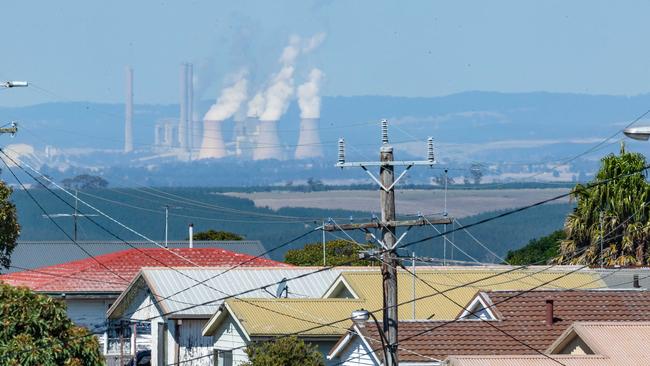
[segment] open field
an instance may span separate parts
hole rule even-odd
[[[290,192],[225,193],[230,196],[252,200],[257,207],[267,207],[274,210],[290,207],[349,210],[371,212],[379,212],[379,191],[372,191],[349,190],[351,191]],[[509,189],[461,190],[448,190],[447,195],[447,210],[450,215],[458,218],[479,214],[483,212],[507,209],[524,206],[568,192],[568,188],[545,188],[541,189]],[[398,190],[396,194],[396,206],[400,214],[413,214],[419,212],[430,214],[441,213],[444,209],[444,191],[436,189],[434,190]],[[569,197],[553,201],[553,203],[569,203]]]

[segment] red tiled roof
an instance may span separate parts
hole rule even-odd
[[[533,348],[543,352],[575,321],[650,321],[650,291],[603,290],[557,291],[548,290],[528,292],[516,297],[517,291],[497,291],[485,293],[495,305],[500,319],[490,323]],[[450,322],[441,321],[405,321],[399,323],[400,361],[429,361],[433,358],[442,360],[449,355],[532,355],[538,353],[491,326],[484,321],[476,320]],[[376,340],[380,339],[375,326],[367,325],[363,330],[371,346],[379,350],[381,346]],[[546,299],[553,299],[555,321],[551,327],[546,325]],[[376,353],[381,358],[381,350]]]
[[[262,258],[253,259],[253,256],[216,248],[177,248],[173,249],[153,248],[139,248],[126,250],[79,260],[51,266],[43,267],[27,271],[10,273],[0,276],[0,281],[16,286],[25,286],[40,292],[122,292],[142,267],[216,267],[222,266],[227,267],[233,266],[249,260],[251,261],[242,265],[247,267],[256,266],[276,267],[281,266],[291,266],[284,263]]]

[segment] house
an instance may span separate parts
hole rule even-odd
[[[643,366],[650,365],[650,355],[647,351],[647,341],[650,337],[650,323],[646,322],[576,322],[553,342],[543,355],[515,355],[451,356],[447,358],[444,364],[448,366],[498,366],[509,365],[532,366],[555,366],[559,364],[570,366],[616,366],[620,365],[633,366]]]
[[[36,292],[63,299],[67,306],[68,315],[76,324],[87,328],[99,337],[104,353],[108,352],[108,339],[106,311],[126,288],[143,266],[168,266],[175,267],[200,266],[230,266],[249,261],[244,266],[289,266],[282,263],[263,258],[256,258],[250,255],[237,253],[222,249],[201,247],[168,249],[158,248],[140,248],[120,251],[60,264],[1,275],[0,280],[14,286],[25,286]]]
[[[449,321],[430,321],[420,320],[399,322],[399,339],[400,365],[439,365],[448,355],[519,355],[534,356],[546,350],[575,322],[594,321],[650,321],[650,292],[642,290],[621,290],[595,289],[591,290],[570,290],[498,291],[479,292],[465,307],[471,311],[459,310],[456,319]],[[328,359],[339,362],[343,365],[383,365],[383,359],[377,327],[371,322],[361,326],[353,325],[349,334],[341,338],[328,355]],[[519,365],[516,363],[504,363],[498,365]]]
[[[285,267],[276,266],[255,268],[181,268],[177,269],[163,268],[144,268],[136,277],[108,311],[107,315],[113,325],[123,324],[139,326],[147,332],[150,340],[149,344],[142,343],[143,347],[152,349],[152,365],[164,365],[175,362],[182,362],[185,366],[198,365],[211,365],[214,346],[214,339],[211,333],[207,334],[202,331],[209,319],[217,314],[223,302],[229,299],[235,301],[235,297],[247,302],[249,298],[283,298],[288,301],[295,299],[315,298],[319,299],[341,272],[335,269],[311,274],[318,268],[304,267]],[[264,321],[274,324],[278,322],[277,314],[264,312],[258,307],[256,314],[265,316]]]
[[[11,255],[11,265],[7,270],[1,269],[3,273],[19,272],[68,262],[88,258],[88,254],[79,248],[79,245],[93,256],[97,256],[135,248],[160,248],[160,246],[148,241],[129,241],[129,245],[121,241],[110,241],[78,240],[76,245],[73,241],[30,241],[20,240]],[[230,241],[201,241],[193,240],[193,248],[216,248],[228,250],[233,252],[268,258],[265,254],[266,250],[260,241],[254,240]],[[189,241],[169,241],[167,246],[171,249],[184,248],[189,248]]]
[[[549,271],[547,266],[513,270],[511,266],[496,266],[492,267],[436,267],[416,268],[416,274],[419,280],[404,270],[398,270],[398,300],[400,319],[423,320],[443,320],[454,319],[461,308],[456,304],[467,304],[479,290],[523,290],[537,288],[602,288],[606,286],[599,274],[590,271],[580,270],[573,266],[559,266]],[[323,298],[346,298],[361,299],[366,302],[366,309],[379,309],[383,308],[382,278],[380,270],[372,271],[343,272],[326,292]],[[438,291],[444,292],[445,296],[435,295]],[[382,318],[381,313],[376,313],[377,318]]]
[[[328,352],[341,336],[346,335],[351,324],[350,314],[364,306],[364,301],[352,299],[232,299],[226,301],[219,311],[210,320],[203,329],[203,336],[210,336],[214,339],[213,348],[213,365],[239,365],[249,360],[244,351],[247,346],[254,342],[270,340],[279,336],[294,335],[306,342],[316,345],[324,355]]]
[[[236,366],[247,360],[242,348],[253,342],[279,336],[293,334],[317,345],[327,355],[328,347],[332,347],[340,337],[349,333],[351,311],[362,309],[379,309],[383,308],[381,274],[378,268],[362,270],[344,270],[324,292],[321,299],[263,299],[227,300],[205,326],[202,335],[214,337],[214,351]],[[411,274],[401,269],[398,273],[399,303],[406,302],[400,308],[400,319],[439,319],[453,319],[458,315],[459,307],[442,296],[436,295],[438,291],[446,291],[447,295],[463,304],[468,303],[480,288],[510,288],[527,289],[555,280],[554,286],[590,286],[603,287],[603,283],[597,274],[581,272],[567,274],[566,270],[549,271],[545,268],[512,271],[512,267],[492,267],[471,268],[438,268],[429,267],[416,269],[418,276],[435,288],[430,288],[419,281],[413,282]],[[336,325],[313,328],[322,323]],[[328,364],[336,364],[341,360],[331,360]],[[465,287],[466,282],[474,287]],[[407,303],[416,297],[416,302]],[[312,331],[318,331],[316,337]],[[376,316],[381,318],[379,311]]]

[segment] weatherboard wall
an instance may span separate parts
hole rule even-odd
[[[224,351],[232,350],[233,356],[233,366],[237,366],[249,360],[244,351],[244,347],[248,344],[243,333],[235,323],[230,315],[228,316],[217,329],[214,334],[213,339],[214,339],[213,348],[217,350],[226,350]]]
[[[211,366],[212,364],[213,343],[214,345],[213,337],[206,337],[202,335],[202,329],[208,319],[197,319],[195,320],[183,320],[179,328],[179,362],[184,365],[191,366]]]

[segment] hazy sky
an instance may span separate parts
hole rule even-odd
[[[16,105],[62,100],[121,101],[124,94],[124,67],[131,64],[135,71],[136,103],[169,103],[178,100],[179,64],[184,61],[192,61],[206,88],[203,97],[213,99],[227,74],[245,66],[251,70],[255,82],[262,83],[278,68],[278,58],[290,35],[308,36],[324,31],[328,38],[316,52],[298,60],[296,82],[300,83],[312,65],[321,68],[326,75],[323,93],[327,95],[360,95],[435,96],[470,90],[488,90],[510,92],[539,90],[599,94],[638,94],[650,91],[650,53],[646,38],[650,33],[650,2],[644,1],[432,1],[213,1],[146,1],[140,0],[82,1],[23,1],[2,2],[0,79],[27,79],[36,85],[31,89],[1,91],[0,105]]]

